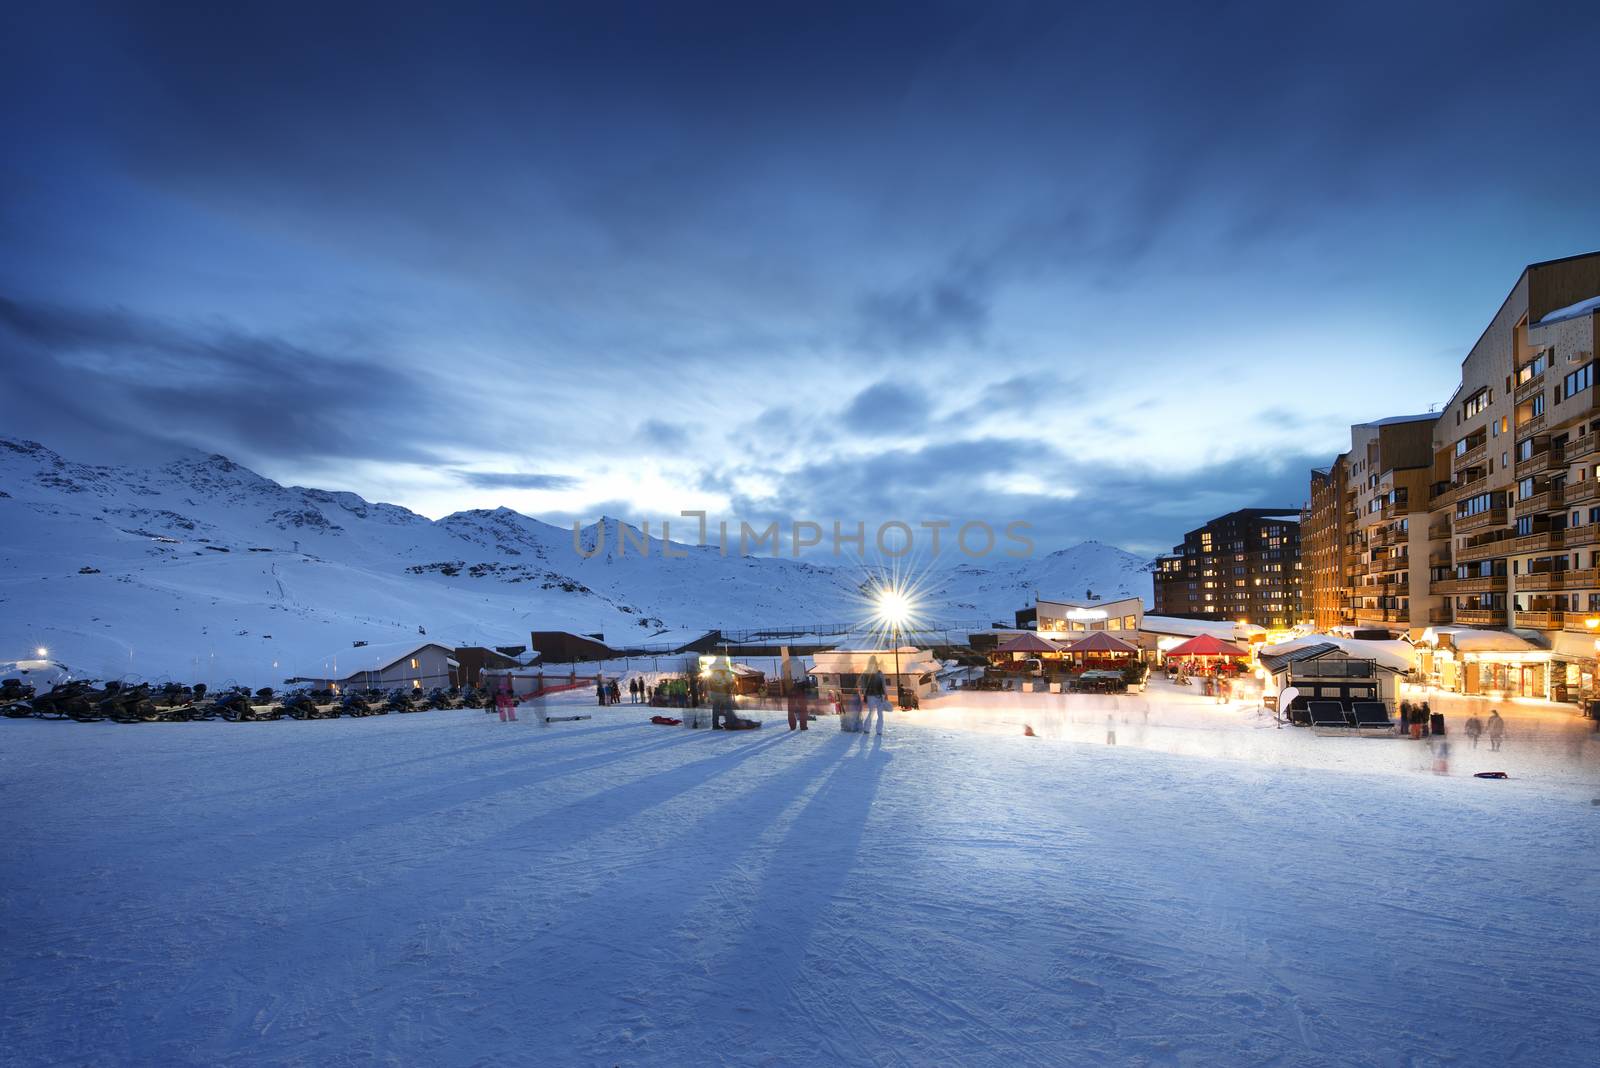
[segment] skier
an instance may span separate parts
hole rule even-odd
[[[1505,722],[1497,710],[1492,709],[1487,724],[1487,733],[1490,741],[1491,751],[1499,752],[1505,733]]]
[[[862,677],[862,691],[866,704],[866,712],[859,729],[864,733],[869,733],[868,729],[875,713],[877,718],[876,729],[878,736],[883,733],[884,714],[887,708],[885,681],[875,656],[870,656],[866,671]]]
[[[726,655],[720,655],[713,661],[707,681],[707,687],[710,697],[712,712],[712,730],[724,729],[724,723],[731,726],[736,719],[733,702],[733,671]]]
[[[1475,750],[1478,746],[1479,740],[1484,728],[1481,720],[1474,714],[1469,717],[1464,726],[1464,731]]]
[[[606,704],[607,692],[605,681],[602,677],[597,676],[595,688],[597,704],[602,706]]]

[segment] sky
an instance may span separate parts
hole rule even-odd
[[[39,440],[73,459],[146,462],[183,447],[223,453],[279,481],[352,491],[434,515],[499,504],[548,519],[660,519],[692,508],[734,520],[1026,522],[1045,551],[1090,538],[1153,554],[1217,513],[1301,504],[1309,470],[1348,446],[1349,424],[1442,405],[1465,355],[1526,263],[1600,249],[1600,141],[1592,132],[1600,16],[1591,5],[988,4],[201,5],[15,3],[0,13],[0,385],[8,408],[0,432]]]

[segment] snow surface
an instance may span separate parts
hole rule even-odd
[[[1543,325],[1589,313],[1600,309],[1600,296],[1595,296],[1552,311],[1539,320],[1539,325]]]
[[[451,646],[527,644],[530,630],[603,632],[619,645],[659,644],[661,632],[864,622],[873,614],[861,587],[875,572],[858,564],[720,555],[715,547],[682,546],[686,560],[618,553],[618,519],[605,519],[606,551],[586,559],[574,551],[570,530],[504,509],[458,513],[433,521],[394,505],[370,503],[353,494],[282,486],[220,456],[195,456],[154,468],[93,466],[71,462],[39,444],[0,437],[0,658],[20,658],[43,646],[80,676],[274,685],[334,649],[426,638]],[[927,581],[922,616],[942,622],[1008,620],[1040,590],[1047,595],[1152,595],[1147,561],[1112,547],[1088,542],[1029,560],[946,556]],[[594,546],[598,523],[584,531],[584,545]]]
[[[841,734],[826,717],[805,735],[772,728],[736,735],[646,725],[641,707],[593,708],[594,720],[542,728],[469,710],[322,722],[119,725],[0,721],[0,780],[10,821],[1,845],[0,1045],[9,1064],[973,1064],[1591,1064],[1600,1033],[1592,999],[1600,974],[1593,919],[1600,869],[1600,816],[1577,778],[1550,783],[1536,760],[1507,782],[1366,770],[1362,762],[1424,747],[1406,740],[1342,740],[1254,725],[1253,713],[1158,689],[1143,708],[1174,735],[1214,736],[1256,749],[1343,753],[1341,768],[1179,755],[1133,746],[1139,700],[950,695],[925,713],[891,714],[885,738]],[[1004,716],[1049,713],[1099,722],[1093,744],[1024,737]],[[1005,734],[952,729],[961,714]],[[1102,744],[1107,715],[1123,744]],[[1506,755],[1526,736],[1514,720]]]

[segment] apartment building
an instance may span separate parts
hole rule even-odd
[[[1460,383],[1434,427],[1434,483],[1430,491],[1431,525],[1450,534],[1430,560],[1431,589],[1441,600],[1429,617],[1436,627],[1508,628],[1536,641],[1534,648],[1508,640],[1504,651],[1485,650],[1455,667],[1467,692],[1503,693],[1564,699],[1574,690],[1591,691],[1600,615],[1600,505],[1595,479],[1600,469],[1600,409],[1593,386],[1596,321],[1600,308],[1600,252],[1527,266],[1463,364]]]
[[[1256,508],[1239,510],[1216,518],[1188,534],[1170,555],[1159,557],[1154,578],[1154,615],[1239,621],[1270,628],[1287,628],[1302,620],[1300,513],[1295,509]]]
[[[1329,632],[1334,628],[1354,624],[1354,615],[1349,596],[1350,575],[1353,557],[1349,538],[1355,506],[1354,489],[1348,484],[1348,454],[1341,454],[1330,466],[1312,470],[1309,501],[1301,515],[1302,589],[1305,611],[1318,631]]]

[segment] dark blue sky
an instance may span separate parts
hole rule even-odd
[[[0,360],[8,429],[88,458],[154,456],[175,443],[224,452],[274,477],[392,499],[431,514],[501,502],[535,514],[656,516],[698,506],[732,518],[1032,520],[1042,548],[1094,537],[1144,551],[1166,547],[1213,513],[1302,500],[1306,468],[1344,447],[1349,422],[1419,410],[1447,399],[1459,361],[1525,263],[1600,248],[1596,5],[1193,5],[1060,5],[581,5],[510,10],[339,5],[11,4],[0,15],[0,71],[6,150],[0,157]]]

